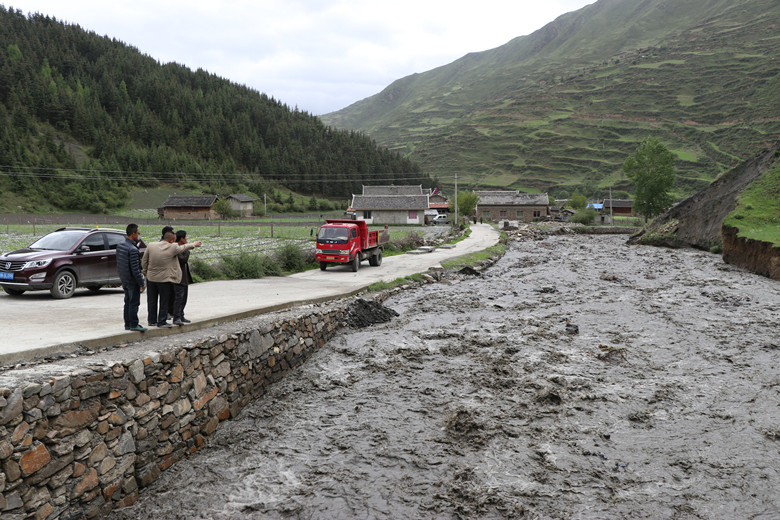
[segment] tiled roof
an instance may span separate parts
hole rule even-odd
[[[535,194],[521,193],[518,191],[477,191],[478,201],[478,205],[505,205],[524,206],[549,205],[549,199],[547,194]]]
[[[633,200],[627,199],[604,199],[603,206],[605,209],[611,207],[616,208],[620,207],[621,208],[633,208]]]
[[[256,200],[257,199],[248,195],[240,194],[232,194],[227,197],[227,198],[231,198],[235,199],[240,202],[252,202]]]
[[[207,195],[205,196],[169,196],[162,206],[163,208],[178,207],[198,207],[211,208],[218,198],[216,195]]]
[[[353,195],[351,207],[354,210],[424,210],[429,208],[428,195],[393,195],[377,196]]]
[[[421,185],[403,185],[395,186],[397,185],[383,186],[368,186],[364,185],[362,196],[369,196],[400,195],[421,195],[425,194]]]

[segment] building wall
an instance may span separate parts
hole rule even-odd
[[[416,210],[416,218],[409,218],[410,211],[406,210],[371,210],[371,218],[366,218],[364,210],[356,210],[358,220],[366,220],[367,223],[377,225],[424,225],[424,210]]]
[[[3,520],[62,518],[97,518],[137,502],[140,490],[154,482],[162,471],[204,446],[221,422],[237,416],[242,409],[333,337],[347,314],[345,304],[324,310],[317,310],[262,325],[237,325],[233,333],[181,345],[172,345],[162,352],[150,352],[116,363],[91,365],[76,369],[62,365],[42,366],[0,375],[0,506]]]
[[[218,218],[218,214],[209,208],[164,208],[163,218],[168,219],[182,219],[199,220],[204,219],[209,220]]]
[[[239,212],[243,216],[247,217],[252,216],[253,210],[253,202],[242,202],[232,198],[228,199],[230,203],[232,209]]]
[[[501,206],[491,206],[479,205],[477,208],[477,217],[486,221],[498,222],[500,220],[515,220],[529,222],[540,217],[549,216],[549,206],[542,205],[526,206],[515,206],[511,205]],[[533,212],[538,212],[539,216],[535,217]]]

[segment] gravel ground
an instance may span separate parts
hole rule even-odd
[[[394,296],[384,304],[399,315],[388,322],[343,332],[235,420],[223,426],[206,448],[165,472],[133,507],[113,513],[115,519],[176,518],[316,518],[582,518],[767,519],[780,517],[780,323],[780,284],[722,263],[718,256],[694,250],[672,250],[624,245],[625,237],[566,235],[514,242],[506,256],[480,276],[429,285]]]

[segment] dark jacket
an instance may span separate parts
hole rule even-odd
[[[143,276],[141,268],[141,255],[135,243],[127,237],[125,241],[119,244],[116,249],[117,269],[118,274],[122,283],[134,283],[142,287],[146,285]]]
[[[178,258],[180,266],[182,273],[182,278],[178,283],[181,285],[188,285],[193,283],[193,281],[189,267],[188,260],[190,255],[190,251],[186,251],[178,254]]]

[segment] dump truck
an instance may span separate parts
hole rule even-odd
[[[380,231],[369,231],[366,222],[361,220],[347,220],[329,219],[318,229],[316,247],[316,259],[319,263],[321,270],[326,270],[328,265],[335,264],[350,265],[352,272],[357,272],[361,261],[368,258],[370,266],[380,266],[382,262],[382,252],[385,246],[389,241],[389,231],[387,227]]]

